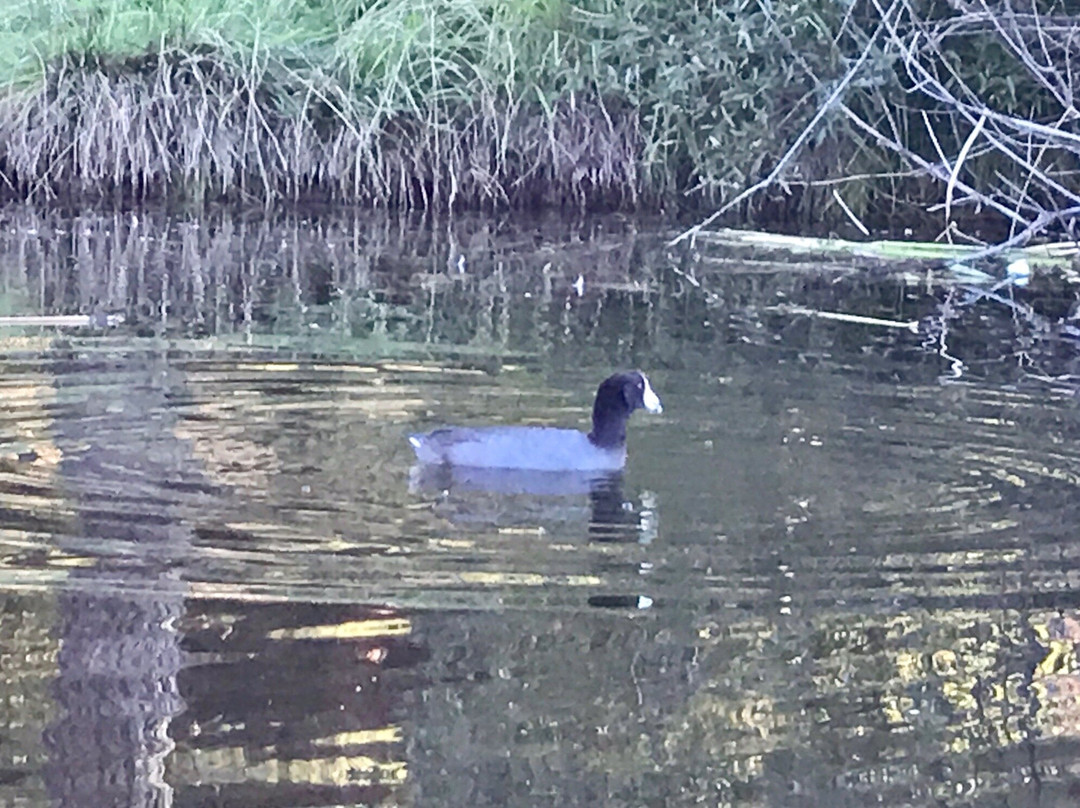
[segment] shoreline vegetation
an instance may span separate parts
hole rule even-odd
[[[984,248],[1015,248],[1036,239],[1075,240],[1080,209],[1080,89],[1070,68],[1080,33],[1080,12],[1062,0],[973,0],[964,4],[921,0],[794,0],[785,3],[645,0],[168,0],[16,0],[0,22],[0,191],[9,198],[68,203],[335,202],[385,208],[433,210],[560,208],[574,211],[625,210],[708,217],[683,235],[692,238],[713,222],[794,232],[903,233]]]

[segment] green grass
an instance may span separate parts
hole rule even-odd
[[[10,193],[25,197],[118,195],[139,198],[337,199],[377,205],[419,207],[558,205],[585,208],[681,206],[712,202],[760,175],[814,111],[814,84],[842,67],[829,27],[842,8],[830,0],[794,0],[780,4],[642,0],[13,0],[0,21],[0,170]],[[801,42],[798,62],[775,43],[779,37]]]
[[[389,0],[382,2],[171,2],[24,0],[0,21],[0,86],[7,88],[0,116],[0,152],[5,176],[23,195],[120,191],[136,195],[318,196],[412,206],[521,202],[538,195],[546,201],[632,200],[638,189],[635,174],[638,145],[632,115],[607,113],[597,92],[549,77],[577,70],[565,60],[577,43],[561,28],[572,7],[559,1]]]
[[[906,0],[896,5],[864,0],[279,0],[9,0],[0,19],[0,195],[39,200],[329,200],[377,206],[426,209],[558,207],[679,211],[716,207],[777,170],[776,180],[731,211],[727,222],[812,233],[856,222],[933,237],[962,218],[975,240],[1050,228],[1076,238],[1076,174],[1080,159],[1069,103],[1069,46],[1080,24],[1063,0],[1037,0],[1037,14],[993,20],[934,0]],[[985,129],[973,129],[982,104],[988,112]],[[796,141],[795,159],[780,161]],[[942,83],[933,95],[927,75]],[[953,202],[941,204],[953,182]]]

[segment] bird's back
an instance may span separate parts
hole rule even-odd
[[[577,430],[545,427],[511,427],[447,428],[410,436],[409,441],[422,463],[490,468],[527,469],[547,471],[576,470],[619,470],[625,463],[625,448],[603,449],[593,445],[585,434]]]

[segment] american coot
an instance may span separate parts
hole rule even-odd
[[[544,427],[450,427],[410,436],[409,440],[421,464],[444,464],[480,468],[525,469],[543,471],[608,471],[622,469],[626,459],[626,423],[631,413],[639,407],[656,414],[662,412],[661,402],[642,372],[632,371],[613,375],[600,384],[593,407],[593,430],[587,434],[576,430]]]

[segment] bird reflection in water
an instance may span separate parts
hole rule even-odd
[[[625,496],[623,472],[556,472],[525,470],[477,468],[448,465],[415,464],[410,470],[409,491],[415,494],[438,494],[437,507],[440,513],[454,523],[491,524],[500,525],[522,519],[545,518],[560,521],[588,521],[588,537],[593,541],[650,544],[656,536],[658,527],[656,497],[651,491],[642,492],[637,503]],[[490,493],[493,497],[477,496]]]

